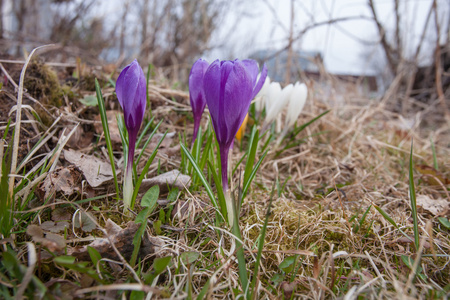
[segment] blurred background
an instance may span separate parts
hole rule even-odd
[[[422,103],[441,105],[446,113],[450,94],[450,0],[442,0],[225,0],[0,0],[0,53],[2,61],[21,59],[36,46],[55,43],[57,48],[46,54],[51,62],[75,63],[77,58],[89,65],[111,65],[119,69],[137,57],[142,67],[150,64],[163,76],[171,82],[178,82],[185,88],[191,64],[201,56],[210,61],[217,59],[252,58],[268,65],[270,78],[285,84],[299,80],[332,86],[330,93],[337,89],[346,89],[349,82],[360,92],[371,97],[381,97],[389,91],[396,94],[396,109],[402,110],[402,99],[414,99]]]

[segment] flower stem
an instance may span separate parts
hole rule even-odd
[[[220,147],[221,165],[222,181],[222,185],[224,193],[226,193],[228,190],[228,159],[229,147]]]
[[[136,139],[136,134],[128,133],[129,139],[128,155],[125,173],[125,177],[123,185],[123,192],[124,210],[126,211],[129,206],[130,208],[131,202],[132,204],[133,188],[133,162],[135,149]]]

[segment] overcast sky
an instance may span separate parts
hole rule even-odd
[[[375,47],[378,40],[378,34],[374,22],[366,19],[373,17],[367,5],[368,0],[294,0],[294,36],[312,24],[334,19],[349,17],[362,17],[361,19],[341,22],[334,24],[316,27],[307,31],[294,45],[295,50],[306,50],[321,51],[327,71],[335,73],[362,74],[371,74],[375,73],[374,66],[379,66],[383,56],[382,52]],[[220,59],[246,58],[256,50],[270,49],[277,50],[286,46],[289,33],[291,10],[291,0],[234,0],[233,5],[215,38],[210,39],[214,46],[215,42],[222,46],[209,53],[205,53],[205,58],[209,60]],[[403,32],[406,36],[405,40],[405,48],[415,50],[424,26],[427,14],[434,0],[400,0],[400,8]],[[395,20],[393,0],[374,0],[377,13],[384,26],[392,33]],[[448,19],[450,14],[450,0],[437,0],[439,12],[440,23],[444,26],[442,40],[445,40],[445,30],[449,23]],[[122,3],[122,0],[102,1],[102,11],[107,15],[117,14],[117,2]],[[431,53],[435,46],[424,46],[421,55],[420,64],[425,65],[430,63]],[[434,45],[436,40],[434,21],[433,17],[427,30],[426,43]]]
[[[237,7],[236,12],[231,14],[227,23],[223,26],[221,34],[226,35],[230,41],[228,45],[209,54],[208,57],[247,56],[256,50],[265,49],[278,49],[286,45],[290,23],[291,0],[250,0],[242,7]],[[307,31],[305,35],[295,44],[295,49],[311,50],[320,51],[323,55],[326,68],[331,72],[342,73],[372,73],[371,61],[366,58],[371,57],[376,58],[375,47],[378,37],[376,28],[373,21],[360,19],[342,22],[338,24],[321,26]],[[368,0],[294,0],[294,7],[295,20],[294,25],[294,32],[298,33],[312,24],[332,19],[348,17],[371,17],[371,13],[367,5]],[[424,26],[427,15],[433,0],[400,0],[401,4],[400,10],[404,31],[407,35],[406,41],[406,48],[413,49],[417,44]],[[393,7],[393,0],[374,0],[379,17],[387,29],[393,29],[395,18]],[[450,0],[438,0],[438,5],[441,23],[447,25],[449,12]],[[434,22],[430,22],[427,38],[427,42],[435,43]],[[431,47],[423,47],[422,61],[425,65],[431,54],[426,52]],[[236,21],[236,17],[240,19],[239,26],[230,33],[229,30]],[[243,10],[246,14],[243,18],[241,13]]]

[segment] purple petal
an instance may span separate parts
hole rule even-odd
[[[264,63],[263,68],[261,71],[261,74],[258,81],[254,87],[254,88],[251,99],[253,99],[259,92],[263,86],[267,76],[267,68],[265,64]]]
[[[204,75],[209,65],[208,62],[202,59],[198,59],[193,65],[189,77],[189,85],[190,103],[192,108],[194,119],[194,130],[192,144],[195,140],[196,139],[202,115],[206,105],[206,101],[204,93],[203,82]]]
[[[257,77],[259,73],[258,65],[256,61],[248,59],[247,60],[243,60],[242,62],[245,66],[252,79],[252,81],[253,87],[256,83]]]
[[[220,62],[217,60],[210,65],[205,73],[203,83],[205,96],[208,107],[211,117],[214,129],[216,133],[216,136],[219,140],[220,136],[220,132],[216,116],[220,115],[219,114],[220,98],[221,75],[220,68]]]
[[[125,123],[130,136],[136,136],[144,116],[146,104],[146,80],[142,69],[136,59],[132,63],[123,69],[116,83],[116,93],[120,104],[123,110]]]
[[[223,115],[226,126],[226,140],[227,144],[232,142],[248,111],[251,101],[251,97],[253,89],[252,80],[251,76],[242,62],[238,61],[234,63],[233,69],[229,76],[225,86],[224,97],[226,100]]]

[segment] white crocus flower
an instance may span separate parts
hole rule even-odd
[[[268,87],[267,96],[265,100],[266,115],[264,128],[274,121],[279,114],[282,110],[285,104],[285,103],[280,83],[276,82],[271,82]]]
[[[306,100],[308,91],[306,85],[303,83],[296,82],[290,95],[289,96],[287,112],[285,126],[285,128],[290,128],[293,126],[304,107]]]
[[[265,107],[266,99],[268,96],[268,89],[270,84],[270,80],[269,76],[267,76],[262,88],[256,96],[255,99],[255,108],[256,112],[261,113]],[[259,73],[258,77],[258,79],[260,75]]]

